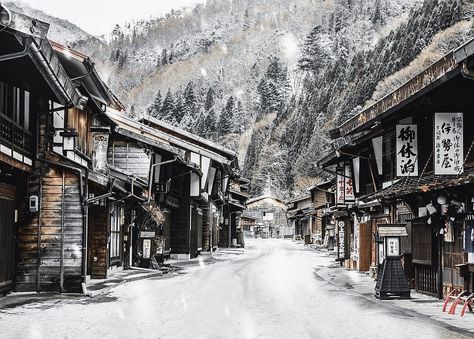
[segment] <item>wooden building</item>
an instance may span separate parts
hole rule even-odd
[[[246,210],[243,216],[254,218],[257,226],[256,235],[261,234],[263,232],[267,233],[267,236],[273,237],[284,236],[289,236],[293,237],[293,229],[288,230],[286,223],[286,207],[283,201],[273,196],[269,193],[246,200]]]
[[[3,24],[10,23],[0,34],[0,206],[7,211],[0,219],[0,293],[11,291],[30,291],[86,292],[88,279],[107,278],[111,270],[127,268],[135,264],[139,251],[143,260],[145,251],[150,259],[156,254],[187,258],[196,256],[201,250],[211,250],[219,237],[219,222],[224,206],[235,204],[241,206],[246,199],[245,181],[239,178],[235,153],[186,132],[177,130],[151,127],[128,119],[122,114],[124,107],[101,80],[90,59],[81,53],[47,40],[48,24],[13,11],[0,15]],[[149,248],[142,238],[159,238],[161,242],[154,242]],[[230,195],[229,181],[238,183]]]
[[[203,219],[201,228],[197,232],[197,252],[203,251],[207,252],[217,247],[231,247],[232,239],[236,239],[240,216],[248,196],[248,181],[239,177],[238,170],[237,154],[233,151],[177,127],[151,117],[142,118],[141,122],[153,128],[157,134],[165,134],[170,144],[183,151],[188,160],[196,165],[203,172],[203,178],[192,199],[195,207],[194,218]],[[176,258],[187,258],[187,253],[171,254]]]
[[[340,178],[350,180],[357,200],[351,195],[347,202],[342,194],[341,209],[356,217],[354,222],[365,232],[371,232],[370,252],[367,243],[361,244],[365,259],[369,253],[372,266],[380,264],[385,256],[377,226],[384,224],[396,226],[403,225],[409,235],[392,247],[401,254],[405,273],[417,291],[440,297],[455,288],[472,290],[472,267],[471,262],[474,258],[469,252],[471,247],[470,237],[473,209],[472,198],[473,194],[472,171],[474,160],[472,149],[474,138],[468,127],[473,123],[470,111],[473,105],[471,92],[474,88],[474,41],[470,41],[421,72],[399,88],[332,131],[332,137],[336,139],[334,150],[320,161],[321,166],[334,173]]]
[[[304,196],[299,198],[293,199],[286,203],[287,213],[287,220],[290,227],[294,228],[295,239],[300,240],[304,240],[305,244],[309,244],[313,242],[313,225],[315,221],[314,213],[315,211],[312,203],[311,196]]]
[[[334,233],[330,232],[335,229],[333,224],[331,224],[331,220],[330,214],[325,211],[326,209],[334,204],[334,198],[335,194],[334,190],[335,184],[334,180],[329,180],[312,186],[307,190],[311,193],[311,198],[314,209],[314,221],[313,230],[316,244],[324,244],[326,247],[330,241],[330,236],[334,238]]]

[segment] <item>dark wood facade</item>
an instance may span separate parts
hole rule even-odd
[[[474,62],[472,51],[474,41],[470,41],[459,49],[450,53],[386,97],[331,132],[333,138],[340,138],[334,143],[335,149],[320,161],[321,166],[330,169],[341,161],[352,162],[356,157],[360,163],[359,172],[352,177],[359,183],[356,194],[361,203],[346,205],[343,209],[359,215],[359,219],[372,224],[371,266],[379,264],[376,259],[380,256],[377,249],[378,225],[385,223],[399,223],[405,226],[408,236],[401,240],[400,247],[403,265],[408,280],[417,291],[440,297],[455,288],[462,289],[469,285],[469,276],[461,273],[460,267],[469,267],[468,254],[463,248],[462,239],[465,235],[467,221],[474,212],[471,199],[474,192],[471,178],[474,166],[474,156],[472,152],[473,136],[469,128],[474,122],[471,112],[474,102],[470,94],[474,88],[472,78]],[[434,174],[434,169],[437,156],[435,150],[435,113],[463,112],[463,142],[460,146],[464,155],[461,160],[464,170],[455,175]],[[417,156],[418,172],[416,176],[397,176],[396,125],[412,124],[417,126],[418,152]],[[380,147],[380,152],[376,148],[377,143]]]
[[[141,231],[153,231],[156,237],[163,240],[152,255],[184,254],[186,258],[195,257],[202,251],[211,251],[218,238],[217,218],[213,207],[225,205],[230,198],[222,182],[224,176],[236,179],[238,167],[234,153],[208,141],[178,129],[162,128],[157,125],[147,126],[121,115],[124,108],[103,83],[88,56],[47,40],[48,24],[12,11],[14,25],[0,32],[0,209],[9,211],[0,217],[0,293],[14,291],[33,291],[86,292],[88,279],[106,279],[112,270],[132,267],[138,255]],[[151,206],[164,215],[162,221],[149,223]],[[220,186],[216,196],[212,188]]]

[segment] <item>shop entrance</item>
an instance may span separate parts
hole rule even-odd
[[[0,183],[0,211],[2,211],[0,214],[0,294],[8,292],[12,289],[14,273],[14,234],[15,212],[15,188]]]

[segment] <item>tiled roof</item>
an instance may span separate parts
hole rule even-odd
[[[455,176],[443,175],[436,175],[432,172],[426,174],[421,177],[404,177],[392,185],[384,189],[366,196],[361,199],[364,201],[379,199],[387,199],[406,196],[411,194],[420,193],[424,193],[431,191],[443,189],[474,183],[474,166],[472,165],[466,168],[463,174]]]

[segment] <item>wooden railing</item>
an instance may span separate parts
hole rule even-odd
[[[25,130],[23,126],[19,125],[10,118],[4,114],[0,113],[0,141],[7,146],[8,146],[15,150],[25,152],[30,155],[32,154],[32,141],[33,139],[31,133]]]
[[[435,269],[431,266],[419,265],[415,265],[415,281],[416,291],[421,293],[430,295],[435,296],[438,294],[438,275]]]

